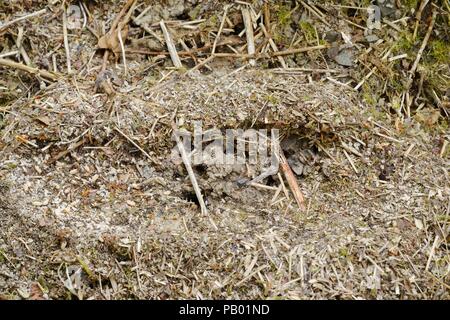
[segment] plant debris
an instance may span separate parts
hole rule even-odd
[[[37,1],[0,4],[0,280],[0,299],[449,299],[450,275],[450,210],[448,109],[449,105],[449,6],[426,1],[376,1],[372,6],[374,15],[369,17],[368,1],[173,1],[130,0],[124,1]],[[190,163],[182,139],[173,137],[173,132],[194,133],[199,120],[204,130],[225,135],[227,130],[279,130],[278,168],[274,169],[263,163]],[[201,147],[211,147],[208,140]]]

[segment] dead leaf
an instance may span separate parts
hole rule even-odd
[[[41,288],[38,283],[32,283],[31,286],[30,291],[30,295],[29,300],[45,300],[45,298],[43,296],[43,292],[41,289]]]
[[[121,52],[120,42],[119,42],[117,30],[115,29],[114,29],[99,38],[98,43],[98,47],[101,49],[108,49],[110,50],[116,55]],[[128,34],[128,26],[123,26],[125,27],[121,30],[121,34],[122,40],[124,43],[126,39]]]

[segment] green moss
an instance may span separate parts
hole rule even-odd
[[[201,4],[198,5],[188,13],[188,14],[192,20],[196,20],[199,15],[201,8]]]
[[[305,21],[300,21],[299,26],[300,29],[304,35],[307,41],[310,41],[315,39],[315,35],[316,33],[315,29],[309,22]]]
[[[449,44],[445,42],[440,40],[432,40],[430,44],[430,54],[435,60],[436,61],[440,63],[448,63],[449,61],[449,53],[450,49]]]
[[[418,5],[419,0],[404,0],[403,2],[402,0],[402,4],[406,7],[404,8],[411,9],[416,9]]]
[[[405,31],[401,33],[399,38],[397,42],[394,46],[393,48],[393,52],[397,54],[410,53],[413,48],[414,44],[413,34],[409,31]],[[407,54],[411,57],[413,55]]]
[[[274,105],[278,104],[279,103],[279,99],[278,98],[273,96],[274,95],[267,95],[265,98],[267,102],[272,103]]]
[[[282,26],[285,26],[290,24],[291,20],[291,15],[292,13],[289,6],[283,5],[281,5],[276,8],[276,14],[278,19],[278,23]]]
[[[17,163],[11,162],[9,162],[5,164],[6,168],[11,170],[17,168]],[[0,127],[1,129],[1,125]]]
[[[363,84],[362,89],[362,97],[365,102],[369,105],[373,107],[377,104],[377,100],[375,95],[374,97],[374,92],[370,86],[366,83]]]
[[[348,252],[347,248],[340,248],[339,251],[339,255],[343,257],[347,257],[348,256]]]

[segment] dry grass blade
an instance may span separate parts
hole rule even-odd
[[[163,20],[160,21],[160,26],[163,33],[164,37],[167,47],[168,50],[173,63],[176,68],[182,68],[182,64],[178,55],[177,51],[170,34]]]
[[[5,24],[0,25],[0,32],[4,31],[5,30],[9,27],[17,23],[33,17],[35,17],[43,14],[46,13],[47,10],[46,9],[42,9],[33,13],[25,15],[21,17],[15,19],[9,22],[3,23]]]
[[[247,7],[243,7],[242,10],[242,14],[244,23],[247,42],[247,50],[249,55],[254,55],[255,53],[255,44],[254,39],[253,26],[249,10]],[[255,66],[256,62],[254,59],[250,59],[250,65]]]
[[[187,171],[196,195],[197,197],[198,202],[199,202],[202,214],[207,215],[208,213],[207,208],[205,203],[199,186],[193,170],[191,164],[191,162],[188,155],[187,155],[182,142],[177,133],[178,128],[174,123],[172,126],[174,133],[174,135],[178,149],[182,157],[182,159]]]
[[[13,68],[24,71],[29,73],[38,75],[44,78],[55,81],[61,76],[58,74],[39,69],[38,68],[30,67],[21,63],[15,62],[11,60],[5,59],[1,59],[0,57],[0,66],[3,66]]]

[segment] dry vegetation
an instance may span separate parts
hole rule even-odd
[[[382,10],[379,29],[367,24],[369,1],[159,1],[10,1],[0,3],[0,299],[254,299],[448,299],[450,295],[450,214],[448,102],[449,91],[449,1],[372,1]],[[281,129],[280,169],[257,183],[241,184],[265,170],[257,165],[217,165],[210,163],[191,166],[171,153],[176,144],[170,137],[175,126],[191,131],[194,121],[201,120],[204,128],[230,129],[271,128]]]

